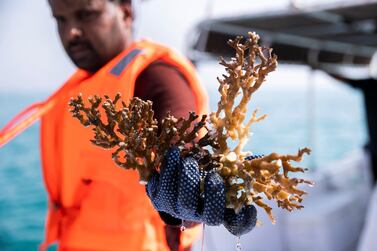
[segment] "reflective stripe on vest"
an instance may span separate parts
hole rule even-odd
[[[119,77],[124,70],[128,65],[138,54],[142,53],[142,50],[138,49],[134,49],[131,51],[122,58],[110,71],[110,73],[118,77]]]

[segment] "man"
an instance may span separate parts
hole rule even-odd
[[[200,86],[192,66],[188,61],[167,48],[148,41],[134,42],[132,36],[133,13],[130,0],[115,1],[107,0],[49,0],[52,13],[56,20],[60,38],[65,50],[78,69],[64,85],[46,101],[29,107],[0,132],[0,145],[4,144],[38,118],[41,118],[41,143],[43,174],[49,198],[49,202],[45,241],[41,247],[46,248],[49,244],[58,241],[60,250],[175,250],[189,247],[194,239],[196,230],[190,229],[181,234],[179,227],[169,226],[182,222],[166,213],[158,213],[153,207],[145,191],[145,186],[139,185],[136,171],[125,171],[115,167],[110,154],[90,144],[91,132],[82,127],[69,113],[68,102],[71,96],[76,96],[80,93],[87,97],[92,94],[113,96],[120,91],[125,101],[135,96],[152,101],[156,119],[160,122],[169,110],[176,117],[187,116],[189,111],[206,112],[206,95]],[[14,124],[25,113],[31,114],[28,118]]]
[[[0,146],[37,118],[41,116],[41,144],[43,173],[49,197],[49,203],[45,241],[41,247],[45,248],[50,244],[59,240],[59,251],[98,250],[156,250],[160,251],[189,249],[198,234],[198,225],[181,233],[179,227],[183,220],[193,220],[215,225],[221,224],[224,218],[225,205],[224,182],[213,174],[207,179],[213,192],[207,198],[219,202],[216,206],[205,202],[201,210],[197,204],[187,203],[187,198],[193,199],[192,190],[183,190],[176,199],[179,167],[191,168],[198,172],[195,161],[176,162],[179,157],[179,152],[176,148],[169,152],[166,158],[167,168],[163,165],[161,173],[153,176],[156,186],[148,185],[148,197],[144,187],[138,183],[137,172],[120,170],[114,166],[110,153],[92,145],[89,140],[93,136],[91,131],[84,128],[69,113],[67,104],[70,98],[81,93],[86,97],[93,95],[108,95],[113,98],[119,91],[125,101],[135,96],[152,101],[157,120],[161,121],[168,111],[176,117],[187,116],[189,111],[195,111],[199,114],[207,113],[207,97],[198,81],[193,67],[188,61],[167,48],[145,40],[135,42],[132,38],[133,13],[130,0],[49,0],[53,16],[56,20],[61,41],[65,50],[78,69],[64,85],[46,101],[34,107],[36,111],[26,120],[9,130],[0,131]],[[246,214],[235,215],[233,210],[228,213],[233,233],[244,233],[255,225],[256,212],[254,207],[248,207]],[[177,205],[177,200],[190,207],[182,210]],[[195,183],[190,183],[196,188],[199,184],[199,172]],[[243,220],[242,229],[238,228],[239,219]],[[198,189],[195,198],[197,203],[199,195]],[[158,181],[165,182],[160,186]],[[182,180],[189,180],[183,176]],[[161,212],[157,212],[153,206]]]
[[[177,249],[180,241],[180,233],[179,228],[166,227],[152,206],[145,194],[145,188],[137,183],[136,173],[125,172],[114,167],[109,153],[88,146],[88,135],[78,123],[69,118],[66,105],[56,108],[42,118],[42,147],[57,143],[62,155],[55,154],[57,159],[63,159],[60,163],[45,158],[44,165],[47,186],[53,201],[57,199],[57,210],[51,212],[48,224],[47,241],[59,238],[62,250],[76,248],[87,250],[156,250]],[[187,116],[189,111],[204,112],[206,100],[205,94],[201,89],[189,63],[174,55],[162,55],[172,53],[164,48],[158,48],[146,41],[138,44],[133,43],[132,32],[133,14],[130,0],[123,1],[97,0],[49,0],[52,12],[56,20],[59,34],[64,48],[71,59],[78,68],[85,71],[76,73],[86,75],[73,78],[76,86],[71,89],[66,97],[73,96],[82,93],[87,96],[95,94],[106,94],[113,96],[120,91],[126,100],[133,96],[152,101],[156,117],[160,122],[169,110],[176,117]],[[58,166],[62,174],[57,178],[51,170],[51,166]],[[51,140],[50,126],[55,136],[59,130],[62,138]],[[55,224],[54,214],[60,210],[64,217],[56,216],[61,223]],[[60,130],[55,126],[60,123],[66,124],[65,128]],[[55,192],[53,186],[60,183],[61,187]],[[45,150],[46,155],[54,156],[49,150]],[[60,233],[55,233],[55,227],[61,228]],[[185,73],[181,73],[179,69],[184,67]],[[61,98],[64,105],[67,101]],[[170,59],[172,64],[166,63]],[[168,236],[169,243],[165,242]]]

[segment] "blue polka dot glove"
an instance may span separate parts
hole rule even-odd
[[[237,214],[231,209],[225,208],[225,185],[223,179],[218,173],[213,171],[203,174],[200,173],[197,161],[193,157],[181,158],[180,151],[177,147],[172,147],[167,152],[161,167],[160,173],[153,173],[148,183],[146,188],[153,205],[158,211],[167,213],[176,218],[187,221],[203,222],[208,225],[214,226],[222,224],[234,235],[239,236],[248,232],[253,229],[256,223],[257,212],[254,206],[246,206]],[[201,194],[200,184],[202,179],[204,182],[204,190]]]

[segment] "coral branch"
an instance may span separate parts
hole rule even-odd
[[[159,127],[153,116],[152,103],[135,98],[131,99],[128,105],[121,101],[120,93],[112,100],[106,96],[101,108],[102,98],[97,96],[89,98],[90,107],[86,106],[81,95],[71,100],[70,104],[73,117],[77,118],[84,126],[93,126],[94,137],[91,141],[96,145],[108,149],[114,149],[112,156],[114,161],[117,165],[127,169],[131,168],[139,170],[141,183],[147,183],[152,171],[157,171],[166,150],[172,146],[178,146],[182,151],[182,156],[192,156],[198,160],[199,166],[203,171],[214,169],[223,177],[226,187],[226,206],[233,209],[237,212],[245,205],[255,204],[263,208],[274,223],[273,211],[263,200],[262,195],[271,200],[275,200],[278,206],[290,211],[302,208],[301,201],[305,192],[296,187],[302,183],[313,184],[307,180],[289,177],[289,173],[306,172],[304,168],[292,166],[291,161],[301,161],[304,154],[309,154],[310,150],[306,148],[299,150],[296,155],[282,155],[274,153],[252,160],[244,159],[251,153],[242,151],[249,136],[250,126],[264,119],[267,115],[257,116],[257,109],[252,113],[250,119],[244,124],[247,112],[247,106],[253,95],[261,86],[270,72],[274,71],[277,65],[277,58],[269,48],[263,48],[258,45],[259,35],[250,32],[247,39],[242,43],[243,37],[238,37],[228,42],[229,46],[235,50],[236,56],[229,61],[220,60],[220,64],[224,66],[226,73],[222,78],[218,78],[220,98],[217,107],[217,111],[200,117],[192,111],[187,118],[177,119],[169,114],[164,119]],[[227,140],[237,141],[237,145],[232,150],[228,146]],[[100,108],[104,109],[106,120],[101,117]],[[201,130],[205,130],[203,136],[198,136]]]

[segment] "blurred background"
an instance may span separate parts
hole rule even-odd
[[[224,46],[226,39],[255,30],[261,35],[263,43],[276,49],[280,64],[254,96],[249,110],[258,108],[260,114],[268,114],[267,119],[251,127],[253,134],[245,148],[255,153],[266,154],[271,152],[286,153],[296,153],[298,148],[309,147],[314,151],[300,165],[310,167],[309,177],[317,182],[316,188],[311,188],[303,211],[287,214],[273,205],[278,224],[272,225],[262,209],[258,211],[263,225],[241,238],[242,250],[262,251],[273,250],[355,250],[363,227],[371,186],[370,164],[368,152],[363,149],[368,140],[368,135],[364,97],[362,92],[332,77],[323,71],[353,79],[369,78],[369,63],[377,46],[375,36],[363,37],[366,42],[357,47],[359,40],[339,40],[350,25],[352,34],[375,34],[375,22],[369,21],[377,8],[376,1],[340,1],[236,0],[232,1],[220,0],[150,0],[135,2],[136,20],[134,29],[136,38],[147,37],[170,46],[188,56],[196,64],[200,77],[210,96],[211,109],[215,110],[218,98],[216,77],[224,73],[217,60],[220,55],[228,56],[229,51]],[[0,0],[0,72],[0,127],[4,126],[15,114],[30,103],[44,99],[62,84],[74,70],[60,43],[54,22],[46,0]],[[39,125],[35,124],[0,150],[0,251],[36,250],[43,237],[43,227],[47,203],[40,168],[39,143]],[[223,229],[205,227],[204,250],[236,250],[236,239]],[[374,7],[354,9],[346,9],[369,4]],[[365,21],[361,10],[368,11]],[[200,240],[194,250],[200,250]],[[335,11],[342,8],[348,11]]]

